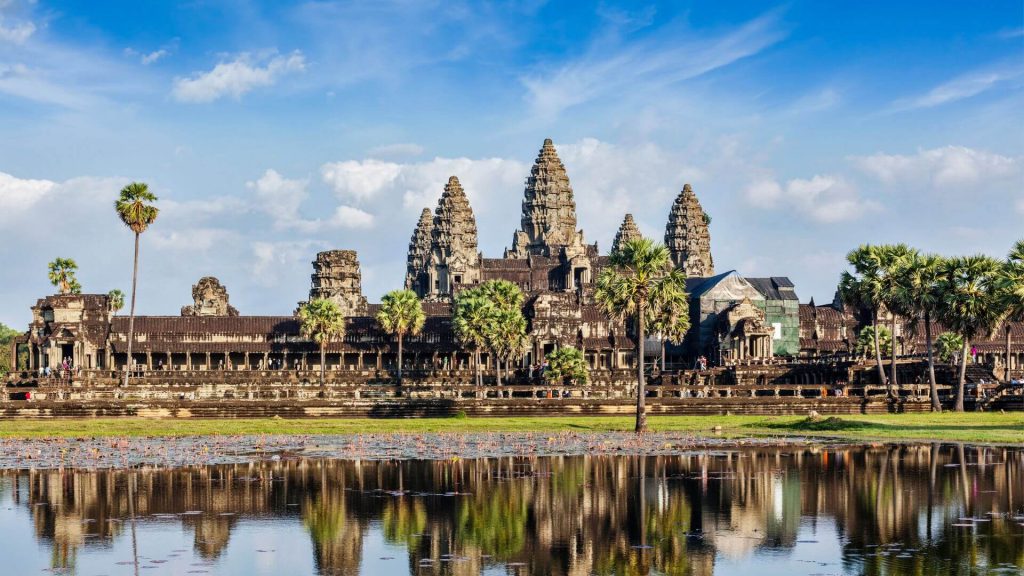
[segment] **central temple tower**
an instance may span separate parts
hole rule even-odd
[[[551,139],[545,139],[526,184],[522,206],[521,229],[515,232],[512,247],[505,252],[505,258],[523,259],[531,255],[553,257],[559,256],[564,248],[583,245],[582,231],[577,231],[576,207],[570,182],[564,166],[558,156]]]

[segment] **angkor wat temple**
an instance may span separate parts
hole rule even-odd
[[[486,258],[479,249],[474,211],[456,175],[447,180],[434,211],[424,208],[410,239],[404,285],[421,296],[428,319],[421,335],[406,337],[405,361],[412,369],[453,370],[470,367],[473,354],[459,346],[451,327],[451,302],[460,289],[493,279],[509,280],[523,289],[530,347],[521,361],[523,367],[541,361],[543,355],[562,345],[580,348],[596,378],[635,366],[633,333],[624,323],[607,318],[593,302],[594,282],[609,260],[596,243],[588,244],[578,224],[571,182],[551,140],[545,140],[525,184],[520,225],[501,258]],[[667,211],[664,239],[675,266],[686,274],[692,326],[682,346],[667,346],[668,365],[678,370],[692,367],[695,357],[704,356],[717,368],[785,363],[819,365],[822,357],[849,359],[865,316],[836,302],[823,306],[799,303],[794,284],[786,276],[746,277],[734,270],[716,274],[711,249],[709,219],[692,187],[687,183]],[[193,304],[183,307],[180,316],[136,316],[132,365],[149,370],[181,371],[296,370],[319,368],[318,348],[302,336],[295,316],[244,316],[230,305],[226,288],[209,276],[192,287]],[[11,353],[28,349],[27,372],[60,365],[63,358],[72,358],[77,367],[113,372],[125,368],[128,318],[114,314],[105,295],[51,295],[36,302],[28,332],[14,344]],[[354,250],[323,251],[315,256],[309,298],[330,298],[344,309],[348,325],[345,340],[328,345],[327,366],[331,371],[386,371],[395,364],[396,344],[374,322],[378,305],[369,303],[362,292],[360,266]],[[898,350],[905,355],[923,352],[923,333],[904,321],[896,334]],[[976,342],[980,364],[1005,365],[1000,340]],[[626,213],[611,248],[640,235],[632,216]],[[1008,361],[1016,373],[1024,363],[1024,326],[1014,326],[1016,350]],[[825,382],[836,376],[819,373],[794,379]],[[655,355],[661,348],[655,337],[648,349]],[[487,369],[494,361],[483,355]]]

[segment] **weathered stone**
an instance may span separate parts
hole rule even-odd
[[[633,218],[632,214],[627,213],[612,243],[611,252],[614,253],[618,251],[620,247],[630,240],[642,238],[642,235],[637,226]]]
[[[515,232],[512,248],[506,251],[506,257],[525,258],[529,255],[548,256],[558,256],[561,247],[583,244],[582,232],[576,230],[577,220],[573,191],[564,166],[558,156],[551,139],[546,139],[528,177],[522,204],[521,229]]]
[[[480,256],[477,243],[477,228],[474,214],[457,176],[451,176],[447,184],[435,210],[431,232],[431,242],[429,258],[426,264],[427,287],[422,294],[432,300],[449,300],[459,286],[473,284],[480,281]]]
[[[426,266],[431,253],[433,222],[433,216],[428,208],[424,208],[416,228],[410,240],[407,259],[407,270],[405,282],[405,288],[414,291],[418,294],[422,295],[429,290],[429,276],[426,272]]]
[[[690,185],[686,184],[672,206],[665,234],[665,244],[669,248],[675,266],[680,269],[689,277],[705,277],[714,275],[714,267],[711,252],[707,217]]]
[[[309,296],[310,300],[324,298],[334,301],[342,310],[346,316],[357,316],[365,314],[368,304],[361,288],[361,273],[357,253],[351,250],[333,250],[318,253],[316,259],[313,263],[314,271],[311,277],[312,284]]]
[[[193,305],[181,307],[181,316],[239,316],[239,311],[229,304],[229,296],[226,289],[216,277],[208,276],[200,279],[192,288]]]

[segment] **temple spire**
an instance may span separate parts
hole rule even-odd
[[[429,288],[424,285],[425,267],[431,251],[433,223],[433,214],[429,208],[423,208],[419,220],[410,240],[407,259],[407,273],[405,281],[406,289],[412,290],[422,297]]]
[[[430,254],[428,264],[428,292],[432,299],[447,299],[451,297],[460,285],[466,285],[478,282],[480,275],[480,255],[478,249],[477,227],[474,214],[460,182],[456,176],[451,176],[438,203],[433,219]]]
[[[521,229],[515,233],[512,248],[506,253],[508,257],[523,258],[530,254],[549,256],[555,255],[561,248],[578,242],[576,208],[570,181],[551,139],[545,139],[527,180],[522,206]]]
[[[676,199],[670,212],[665,234],[665,244],[669,249],[675,266],[683,271],[687,277],[704,277],[714,275],[714,268],[710,245],[710,235],[708,229],[708,218],[690,185],[686,184]]]
[[[611,245],[611,253],[617,252],[621,246],[630,240],[641,238],[642,236],[635,222],[632,214],[627,213]]]

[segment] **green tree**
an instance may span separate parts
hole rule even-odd
[[[320,353],[320,386],[324,387],[326,359],[326,348],[329,342],[344,340],[346,330],[345,319],[341,310],[335,302],[327,299],[315,299],[301,305],[298,312],[301,333],[318,345]]]
[[[937,354],[942,362],[949,363],[958,355],[964,347],[964,338],[953,332],[944,332],[937,337],[935,345]]]
[[[481,292],[478,287],[461,291],[455,297],[453,317],[453,327],[457,338],[465,346],[471,347],[474,353],[475,379],[477,387],[482,385],[481,362],[481,351],[488,343],[488,338],[492,331],[491,325],[494,320],[494,303]]]
[[[493,303],[492,317],[487,336],[487,345],[497,360],[497,378],[499,386],[502,381],[502,369],[504,368],[507,377],[509,363],[514,359],[521,356],[527,347],[526,320],[522,312],[524,297],[522,290],[514,283],[503,280],[490,280],[478,286],[479,292]]]
[[[573,384],[586,384],[588,380],[588,371],[583,352],[575,347],[563,346],[547,355],[548,367],[545,373],[545,378],[552,382],[561,383],[568,381]]]
[[[1011,343],[1011,322],[1024,322],[1024,240],[1019,240],[1012,248],[1006,260],[1002,265],[997,275],[996,286],[998,305],[1002,313],[1002,322],[1005,335],[1005,355],[1006,371],[1003,380],[1010,381],[1010,360],[1012,352]]]
[[[880,252],[876,246],[863,245],[847,254],[847,261],[854,271],[843,271],[839,284],[839,293],[843,302],[859,310],[864,309],[869,310],[871,317],[871,327],[878,326],[878,312],[883,300],[884,287],[882,280],[883,272]],[[881,356],[881,346],[876,339],[874,349],[879,383],[886,383],[886,378]],[[872,334],[879,334],[876,330]]]
[[[376,316],[376,320],[384,331],[396,337],[398,346],[398,361],[397,376],[399,384],[402,383],[403,349],[403,340],[406,335],[416,335],[420,333],[425,323],[426,317],[419,299],[415,292],[408,290],[395,290],[384,295],[381,302],[381,306]]]
[[[903,244],[877,246],[881,267],[882,301],[890,313],[891,319],[891,326],[890,333],[893,339],[891,350],[890,375],[889,381],[891,387],[898,387],[897,372],[897,356],[896,335],[899,318],[910,318],[914,313],[914,309],[910,301],[906,299],[906,289],[911,284],[911,279],[908,273],[910,263],[914,257],[918,255],[918,251]]]
[[[0,323],[0,377],[6,376],[7,373],[18,369],[18,365],[10,366],[10,349],[13,339],[20,335],[18,331]]]
[[[666,371],[666,343],[672,343],[678,345],[682,343],[690,327],[688,295],[683,291],[673,290],[664,295],[654,294],[649,312],[648,323],[652,332],[659,334],[661,338],[661,370]],[[685,287],[685,278],[681,281]]]
[[[48,278],[52,285],[58,288],[60,294],[64,295],[69,294],[81,294],[81,286],[77,280],[76,273],[78,266],[74,259],[66,258],[58,258],[48,264]]]
[[[151,204],[159,199],[150,191],[145,183],[133,182],[121,189],[119,197],[114,204],[115,211],[120,219],[134,234],[134,252],[128,340],[127,345],[127,359],[124,377],[124,385],[127,386],[129,380],[134,333],[134,325],[140,237],[155,220],[160,210]]]
[[[941,405],[939,401],[934,366],[934,349],[931,323],[941,302],[939,287],[940,274],[943,260],[940,256],[928,254],[915,254],[904,263],[905,267],[901,274],[904,279],[899,288],[898,298],[903,302],[903,309],[916,318],[922,318],[925,332],[931,402],[933,411],[941,411]]]
[[[109,308],[114,315],[124,307],[124,293],[118,289],[113,289],[108,292],[108,304]]]
[[[884,326],[878,326],[876,335],[876,327],[868,326],[862,329],[857,338],[855,345],[855,350],[857,354],[864,356],[874,356],[876,343],[880,346],[883,352],[889,353],[892,348],[892,341],[891,332]]]
[[[955,411],[964,411],[964,391],[968,350],[971,341],[981,334],[992,332],[1000,321],[1000,313],[995,286],[1000,263],[991,257],[979,256],[958,257],[947,260],[942,267],[940,290],[942,294],[942,302],[940,310],[940,319],[943,325],[963,337],[963,344],[955,405]]]
[[[644,238],[636,238],[628,241],[610,256],[610,266],[600,273],[595,291],[595,300],[610,318],[632,319],[636,327],[637,401],[636,432],[646,432],[644,354],[645,326],[653,298],[663,303],[671,300],[671,295],[685,293],[685,276],[672,269],[669,251],[665,246]]]

